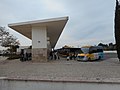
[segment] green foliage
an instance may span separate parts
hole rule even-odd
[[[111,43],[107,44],[99,43],[98,46],[102,46],[104,50],[116,50],[116,44]]]

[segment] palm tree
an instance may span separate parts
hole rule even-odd
[[[117,53],[119,61],[120,61],[120,4],[118,0],[116,0],[116,4],[115,17],[115,37],[117,49]]]

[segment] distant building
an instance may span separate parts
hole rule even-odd
[[[82,48],[77,48],[65,46],[57,50],[61,55],[66,57],[68,55],[73,54],[71,55],[76,55],[82,52],[81,49]]]
[[[31,46],[19,46],[19,48],[17,48],[17,54],[20,54],[21,53],[21,49],[27,49]]]

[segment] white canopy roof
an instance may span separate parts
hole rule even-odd
[[[68,20],[68,17],[59,17],[61,18],[57,18],[47,19],[41,20],[31,21],[18,23],[8,24],[8,26],[16,31],[29,38],[30,39],[32,39],[32,26],[39,26],[43,27],[43,26],[47,27],[47,37],[51,38],[50,39],[51,47],[54,48],[59,38],[59,37],[61,34]]]

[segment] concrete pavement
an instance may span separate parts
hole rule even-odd
[[[120,82],[120,63],[119,63],[117,58],[109,58],[101,61],[87,62],[79,62],[74,60],[66,61],[66,59],[63,59],[54,61],[50,61],[46,63],[40,63],[24,62],[20,62],[19,60],[15,60],[7,61],[9,60],[0,61],[0,77],[5,77],[11,79],[19,79],[28,80],[26,79],[35,80],[45,80],[62,81],[94,81],[98,82],[100,81],[104,82],[105,81]]]

